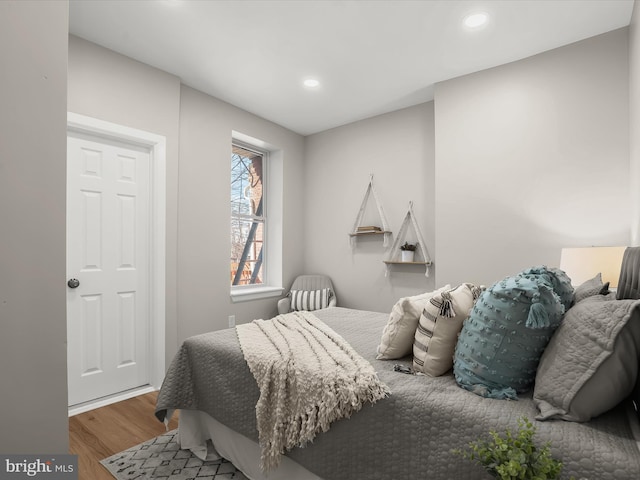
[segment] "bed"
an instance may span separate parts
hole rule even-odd
[[[179,434],[182,448],[188,448],[201,457],[207,456],[207,440],[211,440],[217,452],[232,462],[250,479],[340,480],[345,479],[476,479],[491,478],[482,468],[452,452],[486,435],[489,430],[513,429],[523,415],[532,420],[540,414],[533,391],[519,392],[516,400],[498,400],[477,395],[460,387],[451,371],[441,376],[409,375],[397,371],[396,365],[414,367],[411,355],[392,361],[376,359],[381,334],[389,319],[389,314],[334,307],[313,312],[316,317],[336,332],[373,366],[379,378],[393,392],[389,396],[363,408],[351,416],[333,423],[328,431],[318,434],[311,444],[287,452],[278,468],[267,473],[261,470],[255,412],[260,392],[242,353],[235,328],[207,333],[186,340],[170,367],[158,397],[156,416],[163,421],[176,409],[180,410]],[[639,422],[632,395],[613,408],[587,421],[548,420],[535,422],[537,443],[550,441],[552,455],[563,463],[563,478],[603,480],[637,480],[640,476]],[[629,309],[630,322],[640,323],[640,314],[634,309]],[[595,299],[600,303],[617,301],[614,294]],[[638,356],[633,371],[637,373]]]

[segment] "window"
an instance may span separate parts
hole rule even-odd
[[[231,141],[230,214],[230,259],[229,268],[231,301],[235,303],[280,296],[284,290],[282,285],[283,271],[284,155],[284,150],[278,146],[237,131],[232,131]]]
[[[268,159],[268,152],[234,141],[232,145],[231,158],[231,233],[230,278],[232,288],[250,285],[261,285],[265,283],[266,273],[265,263],[266,251],[266,181],[265,176]]]

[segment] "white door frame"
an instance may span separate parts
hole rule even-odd
[[[165,308],[166,220],[166,137],[74,113],[67,112],[67,131],[81,132],[106,139],[113,139],[148,148],[150,153],[150,266],[149,279],[150,303],[149,301],[150,321],[149,344],[150,386],[142,389],[87,403],[69,410],[70,416],[142,393],[159,389],[165,374]]]

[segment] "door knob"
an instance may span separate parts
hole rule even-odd
[[[67,283],[68,287],[72,288],[73,289],[77,288],[80,284],[79,280],[72,278],[73,279],[69,279]]]

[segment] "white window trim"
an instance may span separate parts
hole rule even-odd
[[[276,287],[265,285],[259,285],[257,286],[242,286],[234,287],[231,293],[231,299],[233,303],[237,303],[268,298],[281,296],[284,291],[284,287]]]
[[[265,229],[265,241],[267,249],[264,259],[264,264],[266,276],[262,285],[250,285],[230,286],[230,296],[233,303],[243,302],[281,296],[284,290],[282,280],[283,246],[283,188],[284,184],[283,151],[278,147],[233,130],[231,141],[268,152],[268,159],[265,170],[266,186],[265,204],[263,205],[266,222]]]

